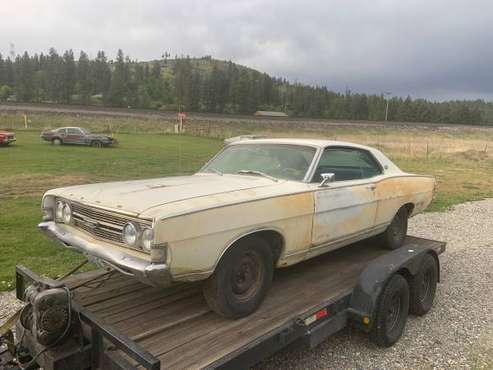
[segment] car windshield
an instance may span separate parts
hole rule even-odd
[[[273,178],[285,179],[299,181],[303,180],[314,157],[316,149],[307,146],[280,144],[238,144],[227,147],[208,163],[200,172],[223,174],[234,174],[255,175]]]

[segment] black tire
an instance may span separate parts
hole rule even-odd
[[[228,318],[240,318],[251,314],[259,307],[272,283],[273,273],[273,257],[271,248],[264,240],[258,237],[249,237],[228,250],[219,263],[214,273],[205,283],[203,289],[204,296],[210,308],[217,313]]]
[[[381,347],[390,347],[399,340],[402,335],[407,320],[409,308],[409,287],[405,278],[399,274],[395,274],[390,279],[385,286],[378,299],[374,322],[370,334],[370,341]]]
[[[433,305],[438,279],[438,267],[436,259],[431,254],[426,254],[423,258],[421,267],[417,274],[414,276],[410,285],[410,313],[416,315],[421,316],[427,313]]]
[[[52,140],[52,144],[55,145],[61,145],[63,143],[61,139],[59,138],[55,138]]]
[[[387,249],[394,250],[400,248],[403,244],[405,240],[407,234],[408,224],[408,219],[409,213],[407,207],[401,207],[397,213],[394,217],[391,223],[387,228],[386,231],[380,234],[378,238],[383,247]]]
[[[91,146],[97,148],[102,148],[103,146],[102,142],[97,140],[91,142]]]

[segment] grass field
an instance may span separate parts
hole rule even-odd
[[[15,263],[22,263],[38,272],[52,276],[65,272],[79,261],[79,256],[60,247],[48,240],[37,231],[36,226],[40,219],[40,200],[42,193],[48,189],[67,185],[116,180],[166,176],[193,173],[213,154],[223,145],[221,140],[199,137],[158,134],[142,134],[119,133],[115,135],[121,144],[114,148],[97,149],[88,147],[64,146],[54,146],[39,140],[39,131],[17,130],[18,142],[10,147],[0,149],[0,261],[0,291],[13,288]],[[329,131],[308,132],[294,129],[288,132],[258,130],[266,135],[283,136],[304,136],[334,138],[373,145],[383,150],[403,169],[411,172],[435,175],[439,181],[438,194],[429,210],[441,210],[458,203],[493,196],[493,155],[486,145],[493,140],[493,131],[452,130],[448,131],[400,129],[339,127]],[[84,118],[95,128],[97,118]]]
[[[40,220],[40,201],[42,193],[51,188],[74,184],[102,181],[155,177],[193,173],[213,154],[222,146],[222,142],[214,139],[164,135],[117,135],[120,145],[114,148],[99,149],[88,147],[66,146],[53,146],[39,139],[39,132],[17,132],[18,142],[10,147],[0,147],[0,249],[0,290],[7,290],[13,288],[15,263],[22,263],[38,272],[52,276],[65,272],[80,260],[80,256],[56,245],[41,234],[36,227]]]

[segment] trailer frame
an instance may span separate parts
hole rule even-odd
[[[368,262],[364,270],[359,276],[358,283],[337,296],[327,300],[323,300],[317,305],[294,317],[268,332],[259,336],[246,345],[221,357],[204,367],[210,369],[231,369],[246,368],[270,356],[288,345],[297,344],[313,348],[350,323],[367,332],[370,330],[374,315],[375,303],[381,290],[390,277],[405,270],[409,274],[414,275],[419,267],[424,255],[431,254],[438,260],[438,256],[445,251],[446,243],[425,239],[411,237],[410,241],[403,248],[387,252]],[[73,302],[73,309],[80,319],[81,326],[88,328],[90,333],[87,344],[79,348],[69,347],[61,356],[59,350],[56,358],[48,356],[50,351],[43,358],[43,365],[47,370],[65,369],[68,363],[80,363],[80,368],[101,369],[134,369],[136,364],[146,369],[155,370],[161,369],[161,361],[147,350],[111,325],[106,323],[90,310],[77,302]],[[53,280],[41,277],[21,265],[16,265],[16,297],[23,300],[25,287],[30,282],[44,282]],[[30,351],[41,350],[41,346],[31,343]],[[20,324],[16,323],[18,333]]]

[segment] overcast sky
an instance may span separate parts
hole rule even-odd
[[[411,0],[305,0],[301,1],[227,0],[194,1],[182,0],[121,0],[117,1],[35,0],[2,0],[0,4],[0,53],[8,55],[11,42],[15,45],[15,52],[45,52],[52,46],[60,52],[71,48],[78,54],[81,49],[94,56],[99,49],[104,49],[112,59],[119,47],[133,59],[146,60],[159,58],[164,51],[193,56],[211,55],[215,58],[230,60],[293,81],[322,85],[337,91],[351,90],[356,92],[377,93],[388,91],[395,95],[444,99],[480,98],[493,100],[493,1]]]

